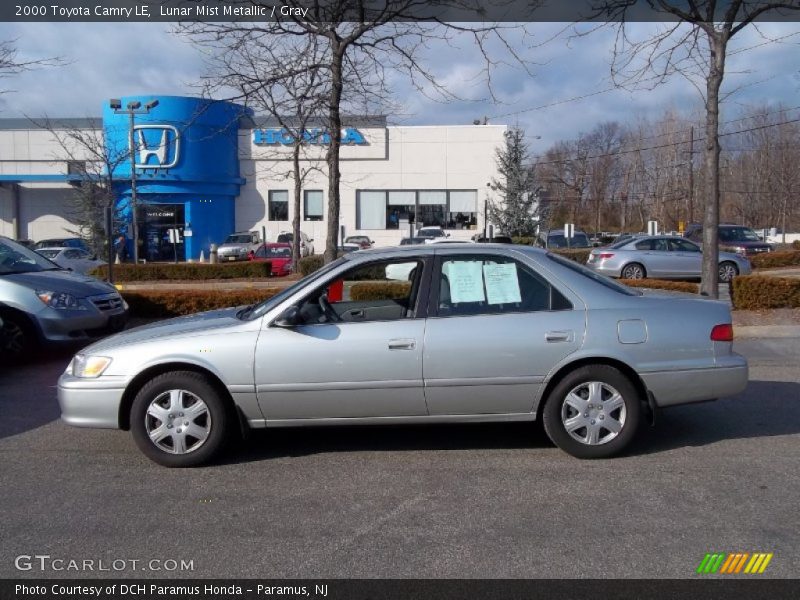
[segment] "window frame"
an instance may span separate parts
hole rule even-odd
[[[303,220],[310,222],[321,222],[325,220],[325,201],[324,190],[318,189],[310,189],[308,190],[303,190]],[[309,192],[319,192],[322,198],[322,206],[320,216],[313,215],[309,219],[308,210],[308,196]]]
[[[500,254],[477,253],[471,254],[451,254],[436,254],[429,284],[429,300],[427,312],[430,318],[440,318],[444,319],[453,318],[488,317],[514,314],[547,314],[575,310],[575,306],[569,295],[564,293],[548,279],[517,258]],[[549,308],[545,310],[528,310],[520,309],[497,312],[484,312],[472,314],[454,315],[445,315],[439,314],[440,306],[439,307],[440,285],[434,285],[434,280],[438,283],[440,279],[442,266],[445,261],[463,260],[470,261],[486,261],[487,259],[494,260],[500,259],[511,262],[531,276],[544,282],[549,288]],[[553,294],[554,290],[563,297],[565,301],[569,304],[569,308],[553,309]]]
[[[427,226],[419,224],[420,208],[420,192],[443,192],[445,196],[445,203],[425,206],[444,206],[444,223],[441,227],[443,231],[457,231],[447,226],[451,212],[450,195],[454,192],[475,192],[475,212],[464,214],[474,214],[476,231],[480,212],[478,206],[479,198],[478,189],[461,188],[433,189],[426,188],[414,189],[398,189],[392,188],[382,189],[366,188],[356,190],[355,215],[356,230],[371,231],[403,231],[402,227],[394,228],[384,227],[379,229],[365,228],[361,226],[361,192],[376,193],[383,193],[387,219],[392,206],[408,206],[406,205],[389,205],[389,195],[394,192],[405,192],[414,194],[414,220],[413,225],[415,230]],[[428,225],[432,227],[440,225]]]
[[[268,218],[269,222],[287,223],[290,221],[289,198],[289,189],[275,189],[273,190],[268,190],[268,200],[267,204]],[[273,200],[273,194],[277,193],[282,192],[286,193],[286,219],[274,219],[272,213],[272,208],[273,202],[279,202]]]

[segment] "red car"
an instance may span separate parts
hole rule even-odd
[[[265,243],[260,246],[249,254],[249,260],[259,262],[271,261],[272,276],[284,276],[293,273],[292,262],[292,249],[290,244],[284,243]]]

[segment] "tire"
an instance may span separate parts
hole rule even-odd
[[[616,368],[604,365],[588,365],[577,369],[567,375],[556,385],[547,398],[542,414],[544,428],[548,436],[554,444],[572,456],[584,459],[607,458],[618,454],[625,449],[635,436],[641,420],[642,408],[640,395],[630,380]],[[593,401],[590,394],[598,390],[602,397],[598,406],[596,396]],[[607,429],[604,425],[613,423],[614,427]],[[568,430],[570,422],[574,428]]]
[[[719,264],[719,281],[725,283],[729,283],[735,277],[739,275],[739,270],[736,264],[730,261],[726,261]]]
[[[31,325],[22,317],[15,315],[4,314],[2,317],[3,325],[0,334],[0,341],[2,341],[2,347],[0,347],[0,356],[11,362],[17,362],[31,355],[36,344],[36,339]]]
[[[631,263],[622,268],[621,274],[621,279],[641,279],[646,278],[647,275],[645,267],[639,263]]]
[[[193,467],[206,464],[219,454],[225,443],[230,427],[230,414],[224,401],[217,390],[200,374],[188,371],[175,371],[157,376],[144,385],[136,395],[131,408],[130,421],[133,438],[140,450],[150,459],[160,465],[168,467]]]

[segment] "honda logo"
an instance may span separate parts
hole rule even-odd
[[[134,125],[134,138],[136,162],[135,167],[143,169],[147,168],[162,169],[173,168],[177,163],[179,158],[180,142],[178,131],[175,127],[167,125]]]

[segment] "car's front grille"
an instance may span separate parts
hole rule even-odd
[[[102,312],[114,311],[120,309],[123,305],[123,301],[119,294],[113,293],[95,296],[89,298],[93,305]]]
[[[754,247],[756,248],[751,248],[748,250],[752,253],[770,252],[770,248],[764,247]]]

